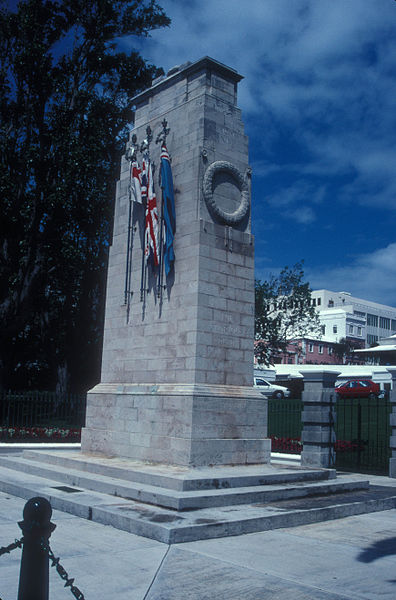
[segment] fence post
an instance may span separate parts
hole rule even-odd
[[[33,497],[25,505],[23,512],[23,521],[18,523],[23,533],[23,546],[21,562],[18,596],[18,600],[48,600],[49,594],[49,570],[48,541],[50,536],[56,525],[50,522],[52,511],[51,505],[45,498],[39,497]]]
[[[391,456],[389,460],[389,477],[396,478],[396,369],[389,368],[387,369],[390,374],[392,378],[392,388],[389,393],[389,395],[391,406],[390,421],[391,431],[390,442]]]
[[[334,466],[335,458],[334,442],[336,441],[334,428],[336,395],[334,391],[335,381],[340,373],[336,371],[311,371],[307,370],[300,371],[304,379],[304,390],[302,394],[303,404],[302,423],[303,427],[302,434],[303,449],[301,456],[301,465],[309,467],[329,468]]]

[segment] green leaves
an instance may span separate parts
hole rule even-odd
[[[23,382],[23,363],[37,365],[36,375],[41,381],[44,372],[53,385],[59,370],[68,370],[72,386],[86,388],[98,378],[104,287],[104,271],[109,243],[115,181],[118,177],[119,161],[124,148],[133,96],[161,72],[132,50],[129,55],[117,51],[117,39],[123,36],[146,36],[153,29],[170,24],[157,2],[149,0],[21,0],[14,12],[4,9],[0,14],[0,189],[2,196],[0,215],[0,324],[2,332],[0,363],[5,366],[5,384],[15,387],[35,384],[32,368],[26,369],[27,382]],[[96,354],[92,362],[92,345]]]
[[[311,291],[308,283],[303,282],[304,275],[303,262],[298,262],[291,268],[287,267],[283,268],[277,277],[271,276],[269,280],[262,282],[256,279],[255,286],[255,355],[259,361],[267,365],[274,364],[277,355],[286,351],[289,341],[309,335],[318,335],[320,331],[319,319],[316,311],[311,301]]]

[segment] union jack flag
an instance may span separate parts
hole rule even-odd
[[[146,261],[151,260],[154,266],[158,266],[159,262],[158,255],[158,240],[159,222],[156,197],[154,189],[152,170],[151,164],[148,158],[144,157],[142,164],[142,183],[141,187],[142,195],[142,199],[146,201],[145,224],[144,252]]]

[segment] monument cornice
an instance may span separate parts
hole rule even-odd
[[[183,79],[203,69],[209,70],[213,70],[222,75],[231,81],[236,84],[244,78],[237,71],[217,61],[208,56],[206,56],[192,63],[188,62],[170,69],[165,76],[155,79],[151,87],[143,91],[132,98],[132,102],[138,105],[144,102],[154,95],[158,94],[162,89],[174,84],[179,80]]]

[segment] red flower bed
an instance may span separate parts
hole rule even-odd
[[[301,454],[303,446],[300,438],[278,437],[280,436],[271,435],[272,444],[271,451],[276,452],[294,454]],[[334,450],[339,453],[363,451],[365,448],[365,443],[356,441],[339,440],[334,443]]]
[[[0,440],[4,442],[43,442],[47,441],[56,442],[79,442],[81,438],[81,428],[44,427],[24,427],[0,426]]]
[[[292,438],[286,437],[270,436],[272,441],[272,452],[280,452],[292,454],[301,454],[302,448],[302,443],[300,438]]]
[[[350,441],[343,440],[339,440],[334,443],[334,448],[336,452],[355,452],[364,450],[365,447],[364,442]]]

